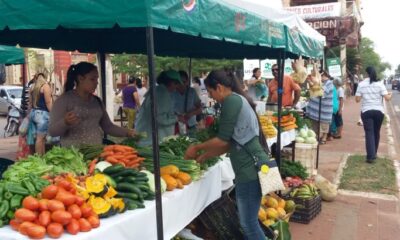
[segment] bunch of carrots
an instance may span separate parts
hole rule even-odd
[[[106,161],[112,164],[120,164],[128,168],[139,168],[140,164],[145,160],[145,158],[138,156],[138,151],[135,149],[131,147],[123,145],[119,145],[117,144],[115,145],[110,145],[103,147],[103,151],[100,155],[100,157],[104,158]]]

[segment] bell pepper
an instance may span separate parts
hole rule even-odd
[[[30,195],[35,195],[37,191],[36,191],[35,187],[31,181],[27,179],[23,179],[22,182],[23,187],[24,187],[29,191]]]
[[[10,200],[10,209],[16,209],[20,207],[21,205],[22,200],[24,197],[24,196],[17,194],[15,194]]]
[[[1,203],[0,210],[0,219],[3,219],[6,215],[9,209],[9,202],[7,200],[3,200]]]
[[[7,182],[5,185],[5,190],[10,192],[12,193],[19,194],[25,196],[30,195],[29,191],[20,184],[16,183]]]

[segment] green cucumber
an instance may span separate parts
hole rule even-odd
[[[133,200],[138,200],[139,198],[137,194],[129,192],[126,192],[118,191],[118,194],[116,195],[117,197],[126,198]]]
[[[115,164],[115,165],[108,167],[103,170],[103,174],[104,173],[108,175],[112,175],[117,174],[122,171],[126,169],[125,168],[123,165],[119,164]]]

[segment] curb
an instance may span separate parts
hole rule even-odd
[[[395,159],[395,157],[397,154],[396,149],[394,145],[394,139],[392,130],[391,126],[390,122],[391,123],[390,117],[388,117],[388,120],[385,126],[386,128],[387,137],[388,143],[388,153],[390,158],[392,159],[395,170],[397,186],[398,190],[398,196],[400,196],[400,166],[399,161]],[[383,101],[384,105],[385,112],[388,112],[388,107],[385,101],[384,102]],[[391,112],[394,113],[396,112],[394,110],[391,104]]]

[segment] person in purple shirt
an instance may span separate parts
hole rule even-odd
[[[138,92],[135,83],[135,77],[131,76],[128,81],[129,83],[122,91],[123,106],[123,110],[128,120],[128,128],[130,129],[134,128],[135,117],[136,113],[140,106],[140,102]]]

